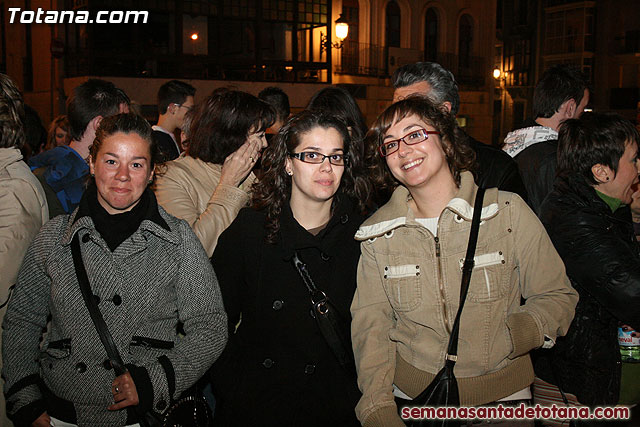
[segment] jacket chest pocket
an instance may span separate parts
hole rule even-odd
[[[422,302],[421,277],[421,264],[418,259],[411,259],[408,257],[393,257],[385,257],[385,260],[379,264],[381,267],[381,275],[385,291],[394,310],[401,312],[405,312],[413,310],[420,306]]]
[[[474,257],[474,266],[468,293],[468,298],[473,301],[480,302],[487,302],[494,301],[505,296],[509,273],[505,256],[502,251],[497,251],[493,252],[481,253]],[[460,259],[459,264],[461,271],[464,259]]]

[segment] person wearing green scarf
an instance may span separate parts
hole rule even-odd
[[[622,371],[617,329],[620,324],[640,331],[640,312],[637,308],[640,303],[640,248],[635,238],[629,207],[638,181],[638,143],[640,136],[632,123],[616,114],[586,113],[579,118],[565,121],[559,132],[558,167],[553,190],[541,205],[540,218],[566,266],[567,274],[580,296],[575,317],[566,336],[558,338],[554,349],[540,351],[535,368],[537,380],[541,390],[555,389],[559,397],[561,390],[572,404],[592,406],[613,405],[620,403]],[[636,373],[624,370],[625,384]],[[544,397],[534,392],[534,401]],[[557,405],[565,406],[561,399]]]

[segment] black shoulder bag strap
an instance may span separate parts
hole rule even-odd
[[[350,339],[344,333],[344,323],[339,312],[331,302],[325,293],[316,286],[309,274],[306,264],[303,263],[296,250],[292,258],[292,262],[302,279],[310,295],[312,304],[312,313],[326,342],[339,361],[340,365],[350,373],[355,375],[355,367],[353,354],[350,344]]]
[[[90,284],[84,264],[82,259],[78,233],[76,233],[71,243],[71,248],[74,265],[82,296],[101,341],[105,349],[112,367],[116,375],[119,376],[127,372],[126,368],[106,323],[99,309],[91,291]],[[128,407],[127,411],[133,411],[139,422],[144,427],[149,426],[155,423],[155,419],[146,417],[139,413],[138,407]]]
[[[474,265],[474,258],[478,237],[481,214],[485,188],[478,188],[474,204],[474,208],[467,250],[462,270],[462,275],[459,306],[450,337],[449,342],[447,356],[447,363],[452,362],[454,365],[457,359],[459,327],[462,310],[465,302]]]
[[[71,247],[74,265],[82,296],[101,341],[106,351],[111,364],[117,376],[121,375],[127,372],[122,359],[111,334],[92,294],[88,277],[81,254],[78,233],[76,233],[71,243]]]

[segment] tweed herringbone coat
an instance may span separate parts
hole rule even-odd
[[[138,229],[112,252],[96,229],[90,216],[78,216],[78,209],[71,215],[58,216],[45,225],[29,249],[19,274],[16,288],[4,321],[3,344],[3,371],[8,412],[16,425],[28,425],[45,410],[52,416],[83,426],[122,426],[133,422],[125,410],[112,412],[105,409],[114,402],[110,387],[116,375],[105,361],[107,357],[81,295],[73,264],[70,245],[74,235],[78,234],[83,258],[94,295],[117,346],[135,381],[141,404],[160,411],[197,381],[222,352],[227,340],[227,321],[216,277],[201,244],[187,223],[166,213],[152,196],[152,207]],[[40,349],[39,338],[51,314],[50,329]],[[185,336],[179,336],[175,330],[178,320],[183,321]]]

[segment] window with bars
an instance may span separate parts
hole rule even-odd
[[[138,0],[134,9],[147,9],[151,11],[148,25],[67,26],[68,56],[65,65],[69,76],[92,74],[107,74],[115,76],[144,76],[179,78],[201,78],[267,81],[307,81],[326,82],[329,78],[330,50],[321,49],[321,40],[328,35],[331,23],[331,1],[324,0]],[[134,0],[85,0],[87,9],[112,9]],[[358,35],[352,28],[351,37]]]

